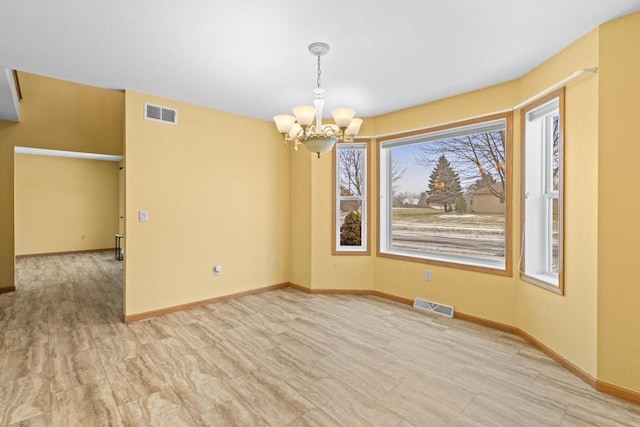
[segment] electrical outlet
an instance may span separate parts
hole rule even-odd
[[[432,274],[431,270],[425,270],[425,280],[427,281],[431,281],[432,279]]]
[[[217,265],[213,267],[214,276],[219,276],[221,274],[222,270],[222,266],[221,265]]]
[[[271,257],[273,258],[270,258],[269,263],[270,267],[274,267],[276,263],[275,258]]]

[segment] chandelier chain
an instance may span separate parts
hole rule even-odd
[[[320,88],[321,84],[321,57],[319,54],[317,57],[317,88]]]

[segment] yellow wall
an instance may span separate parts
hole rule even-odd
[[[637,124],[640,113],[640,12],[602,26],[600,32],[599,148],[598,153],[599,184],[597,188],[599,196],[597,229],[599,238],[598,249],[598,375],[601,380],[640,392],[640,311],[637,304],[640,300],[640,282],[635,267],[638,262],[640,236],[639,205],[636,196],[640,187],[640,175],[637,170],[640,157],[640,129]]]
[[[319,160],[316,154],[311,153],[301,146],[298,151],[291,151],[291,175],[290,179],[291,193],[290,201],[291,205],[291,267],[289,281],[294,284],[313,289],[373,289],[374,261],[373,256],[350,255],[332,256],[332,198],[334,197],[332,185],[332,153],[324,153]],[[376,186],[375,171],[375,144],[371,143],[369,147],[371,151],[370,178],[370,193],[371,213],[375,210],[375,190]],[[361,130],[361,135],[370,135],[374,133],[374,120],[366,117]],[[371,240],[375,240],[376,232],[375,222],[370,221],[371,231]],[[375,248],[373,242],[369,242],[370,247]]]
[[[126,109],[126,142],[125,155],[126,197],[125,314],[130,315],[286,282],[289,272],[289,147],[284,147],[272,123],[127,91],[125,95]],[[178,109],[178,126],[142,119],[145,101]],[[149,222],[138,222],[138,210],[148,210]],[[217,263],[223,267],[222,275],[214,277],[212,270]],[[275,257],[276,265],[270,268],[269,259]]]
[[[564,158],[564,273],[565,295],[561,296],[522,281],[518,281],[518,327],[536,338],[593,376],[597,375],[597,314],[597,246],[598,192],[594,190],[598,184],[598,74],[590,74],[567,84],[565,92]],[[580,69],[598,66],[598,51],[599,33],[596,29],[527,75],[522,80],[522,96],[527,98]],[[516,191],[516,203],[521,204],[520,194]]]
[[[14,266],[15,262],[14,245],[14,147],[18,146],[86,152],[118,155],[122,154],[124,123],[124,95],[120,92],[96,88],[21,72],[19,78],[23,98],[21,102],[21,122],[17,123],[0,121],[0,169],[1,173],[0,194],[0,288],[14,287]]]
[[[7,128],[13,125],[13,122],[0,121],[0,290],[14,287],[15,279],[14,267],[15,263],[14,252],[14,226],[13,191],[14,187],[13,170],[13,165],[14,147],[10,140],[3,138]]]
[[[298,151],[294,151],[290,143],[285,148],[290,154],[290,175],[289,179],[290,193],[290,222],[289,226],[290,242],[289,281],[297,285],[311,288],[311,272],[312,264],[311,241],[313,212],[311,208],[311,190],[312,186],[311,175],[311,169],[314,155],[310,153],[305,149],[300,147]]]
[[[114,246],[114,235],[118,230],[118,163],[114,162],[33,155],[15,154],[15,255],[36,254],[110,248]]]
[[[440,125],[461,120],[472,117],[489,114],[510,108],[521,101],[519,80],[516,80],[487,88],[402,110],[376,117],[374,126],[377,135],[383,135],[403,132],[411,130]]]
[[[21,122],[10,125],[0,131],[0,141],[13,141],[15,146],[31,147],[72,151],[119,155],[123,153],[124,97],[122,92],[97,88],[31,74],[19,72],[19,80],[23,98],[21,102]]]

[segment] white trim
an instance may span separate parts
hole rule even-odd
[[[440,255],[436,253],[415,251],[408,249],[397,248],[383,249],[381,248],[380,252],[384,254],[410,257],[420,259],[464,265],[492,269],[499,271],[504,271],[506,268],[506,260],[499,261],[487,260],[483,261],[476,258],[452,255]]]
[[[549,273],[523,273],[528,277],[535,279],[549,286],[559,288],[559,280],[558,275],[553,275]]]
[[[46,149],[25,147],[15,146],[15,154],[39,155],[57,157],[74,158],[92,160],[108,161],[119,162],[123,160],[123,156],[80,152],[57,150]]]
[[[20,114],[20,100],[18,95],[17,84],[14,78],[13,70],[9,69],[10,68],[5,68],[6,77],[9,84],[9,89],[11,96],[11,100],[14,109],[16,122],[20,122],[21,119]]]

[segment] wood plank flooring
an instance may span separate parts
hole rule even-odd
[[[0,295],[0,426],[124,425],[129,426],[468,426],[640,426],[640,407],[595,391],[566,370],[516,336],[462,321],[429,316],[408,307],[374,297],[334,295],[309,295],[288,288],[193,309],[127,325],[122,323],[122,265],[109,252],[19,259],[17,263],[17,292]]]

